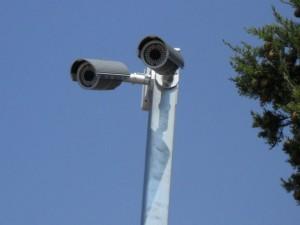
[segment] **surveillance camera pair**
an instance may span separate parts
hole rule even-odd
[[[124,81],[135,83],[148,84],[149,78],[145,76],[137,74],[130,74],[126,65],[120,62],[95,59],[78,59],[71,65],[71,76],[73,81],[77,81],[82,88],[93,90],[110,90],[114,89]],[[180,52],[170,46],[158,36],[146,36],[140,43],[138,47],[138,56],[148,68],[163,76],[173,76],[179,68],[183,68],[184,62]]]

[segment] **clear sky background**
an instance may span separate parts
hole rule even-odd
[[[0,157],[0,225],[140,225],[147,121],[147,113],[140,110],[141,86],[124,84],[114,91],[100,92],[83,90],[75,83],[70,80],[69,67],[76,57],[91,57],[124,61],[132,72],[143,72],[144,66],[136,56],[136,49],[140,39],[149,34],[158,34],[174,46],[181,48],[187,65],[182,73],[177,111],[170,214],[170,225],[298,225],[300,220],[299,207],[293,199],[280,185],[280,177],[286,178],[291,172],[290,166],[286,163],[287,157],[279,148],[269,151],[263,140],[256,138],[257,130],[251,128],[250,110],[259,109],[255,102],[238,96],[233,84],[228,79],[235,74],[229,64],[230,50],[222,43],[222,39],[238,44],[242,41],[259,43],[243,31],[245,27],[262,25],[274,21],[271,12],[271,5],[275,5],[286,16],[292,15],[293,10],[276,0],[209,0],[205,1],[193,0],[186,1],[100,0],[47,1],[35,0],[2,0],[0,10]]]

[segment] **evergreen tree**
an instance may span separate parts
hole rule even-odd
[[[259,128],[258,136],[264,139],[271,149],[280,144],[283,150],[288,156],[288,163],[293,167],[294,171],[288,179],[282,179],[282,185],[287,191],[292,193],[296,201],[300,204],[300,25],[298,21],[300,17],[300,0],[282,0],[280,1],[291,6],[295,9],[294,18],[289,19],[282,16],[274,7],[272,8],[276,23],[266,25],[259,28],[248,28],[247,32],[261,40],[261,45],[257,46],[253,46],[244,42],[238,46],[234,46],[229,43],[225,42],[233,51],[234,55],[231,59],[231,64],[237,75],[231,79],[235,84],[240,95],[248,97],[259,101],[263,112],[252,112],[253,122],[253,128]]]

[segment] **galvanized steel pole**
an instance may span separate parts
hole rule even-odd
[[[152,80],[152,99],[148,123],[148,131],[146,151],[146,161],[144,183],[143,203],[142,214],[142,225],[168,225],[168,217],[170,193],[171,175],[172,164],[173,146],[174,127],[175,119],[175,112],[177,100],[179,74],[177,74],[172,78],[173,84],[171,87],[166,87],[158,82],[161,78],[164,79],[164,77],[157,74],[155,76]],[[171,84],[168,80],[166,84]]]
[[[89,90],[113,90],[123,82],[143,84],[142,107],[143,110],[149,111],[148,130],[146,153],[142,217],[142,225],[168,225],[168,219],[172,163],[175,114],[177,101],[179,77],[179,70],[184,67],[184,60],[180,53],[180,49],[174,48],[169,45],[158,36],[146,36],[140,43],[138,47],[138,56],[144,63],[147,67],[146,72],[142,74],[138,73],[129,73],[127,66],[123,62],[97,59],[83,58],[76,59],[71,66],[71,79],[79,84],[83,88]]]

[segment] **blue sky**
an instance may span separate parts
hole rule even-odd
[[[140,110],[141,86],[124,84],[114,91],[104,92],[86,91],[70,80],[69,67],[76,57],[91,57],[123,61],[132,72],[144,71],[144,67],[136,55],[136,49],[139,42],[145,35],[154,34],[159,35],[176,47],[180,47],[185,58],[186,66],[182,73],[177,111],[170,216],[170,224],[175,225],[263,225],[299,224],[300,218],[299,207],[280,185],[280,178],[289,176],[291,170],[280,148],[270,151],[263,141],[256,138],[257,130],[251,128],[250,110],[258,109],[256,102],[239,97],[229,78],[234,75],[229,63],[230,51],[222,42],[222,38],[236,44],[243,40],[252,43],[258,42],[243,31],[245,27],[262,25],[274,21],[271,14],[271,5],[275,5],[285,15],[290,15],[294,12],[287,6],[280,4],[279,0],[265,1],[257,0],[163,1],[123,0],[98,1],[94,0],[78,1],[2,0],[0,11],[0,62],[1,68],[0,101],[0,225],[93,225],[140,224],[147,121],[147,113]]]

